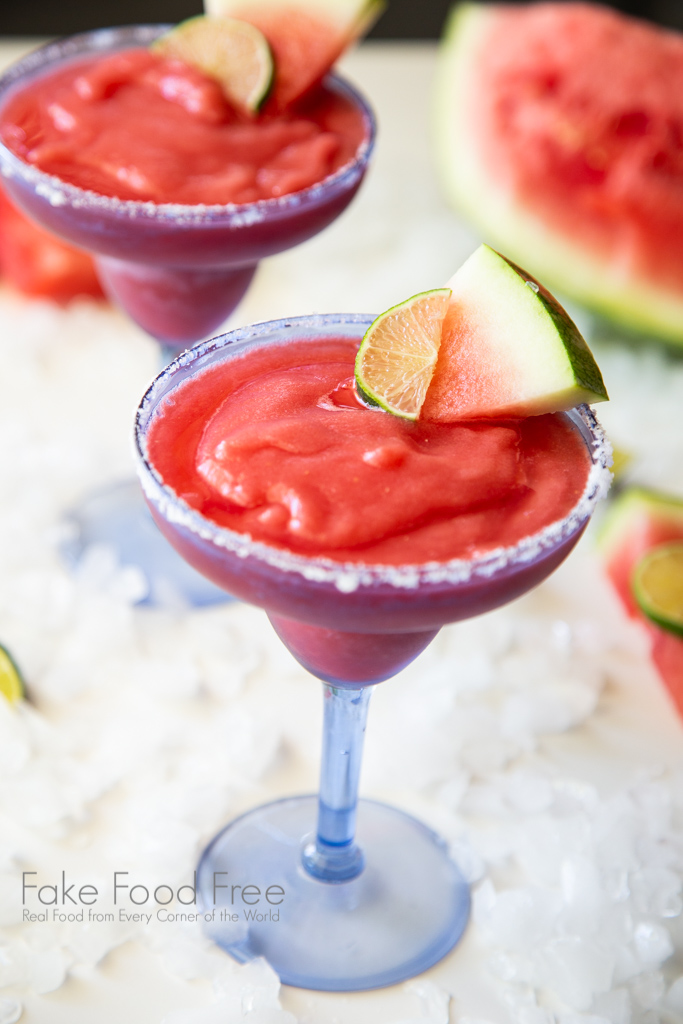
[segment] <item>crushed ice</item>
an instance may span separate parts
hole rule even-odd
[[[46,1003],[69,977],[100,970],[110,952],[133,941],[144,943],[176,980],[213,986],[212,1004],[167,1012],[162,1024],[295,1024],[286,995],[263,960],[239,967],[208,943],[194,927],[127,923],[23,923],[20,871],[61,872],[97,883],[123,865],[147,882],[185,883],[203,845],[235,812],[281,794],[281,769],[309,792],[316,784],[320,715],[318,691],[267,628],[262,612],[239,604],[191,613],[173,605],[156,611],[135,609],[145,583],[106,549],[92,550],[74,577],[59,561],[60,515],[88,491],[132,474],[129,445],[132,411],[156,369],[155,347],[116,313],[81,302],[64,311],[0,291],[0,636],[25,670],[32,702],[11,710],[0,699],[0,1024],[14,1024],[37,993]],[[463,947],[431,974],[399,989],[404,1011],[378,1011],[377,1024],[675,1024],[683,1021],[683,776],[681,734],[648,660],[646,640],[618,611],[587,537],[571,560],[542,588],[507,609],[446,629],[412,667],[373,695],[363,779],[363,792],[405,806],[442,832],[473,888],[474,916]],[[424,171],[417,146],[385,148],[349,222],[284,257],[268,261],[239,312],[241,323],[318,310],[384,308],[447,277],[474,242],[449,213],[437,216],[429,189],[400,191]],[[613,401],[599,412],[615,444],[631,454],[631,478],[683,494],[682,440],[675,430],[683,400],[683,366],[656,350],[640,351],[602,344],[598,355]],[[343,1016],[355,997],[342,996],[327,1016],[303,1015],[306,1024]],[[422,108],[408,80],[402,94],[406,110]],[[398,225],[396,204],[413,220]]]

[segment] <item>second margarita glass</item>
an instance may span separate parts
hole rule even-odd
[[[356,108],[364,127],[363,137],[352,160],[313,186],[280,197],[241,205],[185,205],[118,199],[83,189],[37,169],[0,142],[0,167],[4,187],[14,202],[41,225],[75,245],[93,253],[104,289],[143,329],[161,344],[164,364],[183,349],[214,332],[239,303],[253,278],[259,260],[302,243],[327,227],[350,204],[365,174],[374,144],[375,122],[371,108],[352,86],[335,75],[329,75],[325,84]],[[123,563],[139,565],[146,576],[154,597],[155,584],[162,580],[195,605],[225,599],[225,594],[198,577],[169,550],[140,504],[137,484],[123,483],[84,500],[71,515],[77,534],[70,549],[74,561],[91,542],[112,544]],[[38,49],[7,70],[0,80],[0,110],[14,92],[63,65],[89,56],[104,56],[134,47],[147,47],[170,26],[154,25],[107,29],[70,37]]]
[[[300,663],[324,683],[324,732],[319,795],[288,798],[253,810],[230,824],[208,845],[198,868],[198,889],[211,937],[241,962],[264,955],[285,983],[322,990],[361,990],[392,984],[423,971],[441,959],[461,937],[469,914],[469,891],[443,840],[424,825],[396,808],[357,798],[362,746],[371,687],[402,670],[430,643],[442,625],[491,610],[534,588],[556,568],[576,544],[609,480],[609,448],[591,411],[585,405],[569,414],[586,447],[590,463],[583,492],[569,514],[517,543],[474,558],[414,565],[375,565],[300,554],[253,539],[206,518],[180,498],[149,460],[149,429],[170,398],[173,410],[182,407],[184,384],[258,347],[344,338],[358,343],[374,317],[359,314],[295,318],[245,328],[193,347],[164,370],[144,396],[136,419],[136,449],[142,486],[157,524],[186,560],[230,592],[265,609],[278,635]]]

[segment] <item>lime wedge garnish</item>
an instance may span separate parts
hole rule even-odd
[[[413,420],[417,419],[433,374],[441,341],[442,328],[451,295],[450,288],[440,288],[418,294],[377,317],[366,332],[357,354],[355,365],[356,387],[361,398],[367,403],[399,416]]]
[[[266,98],[273,79],[273,62],[269,44],[260,30],[247,22],[228,18],[201,15],[184,21],[154,42],[152,49],[162,56],[180,60],[198,69],[219,82],[228,100],[238,109],[251,113],[257,110]]]
[[[6,649],[0,644],[0,694],[6,698],[10,703],[15,703],[24,697],[24,686],[21,674],[15,663]]]
[[[683,540],[658,546],[649,551],[636,566],[633,577],[633,592],[639,607],[648,618],[667,631],[683,636]]]

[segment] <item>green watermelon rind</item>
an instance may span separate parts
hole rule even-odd
[[[580,400],[588,402],[605,401],[609,399],[602,375],[586,342],[567,312],[545,287],[522,268],[506,257],[502,256],[505,261],[526,284],[533,283],[536,287],[536,297],[543,306],[555,329],[564,351],[569,367],[569,371],[574,385],[583,392]]]
[[[628,277],[607,266],[587,249],[565,238],[501,189],[478,156],[468,121],[467,95],[472,83],[476,81],[477,54],[485,44],[488,29],[496,15],[496,7],[468,2],[455,7],[447,21],[437,69],[433,120],[437,167],[444,191],[449,201],[471,221],[494,247],[502,249],[549,284],[603,316],[637,333],[654,335],[678,347],[683,347],[683,296],[632,276]]]

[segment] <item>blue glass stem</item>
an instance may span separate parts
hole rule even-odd
[[[310,874],[323,881],[340,882],[356,877],[363,870],[364,860],[362,851],[355,841],[355,832],[358,792],[363,743],[371,687],[348,689],[324,684],[324,714],[323,743],[317,829],[315,840],[306,846],[303,852],[303,865]]]

